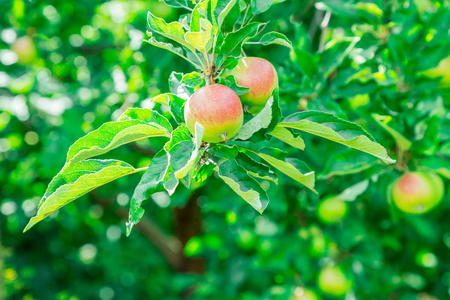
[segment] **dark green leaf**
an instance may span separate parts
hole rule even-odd
[[[130,206],[129,220],[127,224],[127,235],[131,234],[132,227],[140,221],[144,213],[144,209],[141,206],[143,201],[147,200],[150,196],[152,194],[156,192],[160,192],[164,190],[163,183],[162,185],[168,166],[168,156],[165,150],[160,150],[153,158],[150,164],[135,189],[131,199]]]
[[[277,184],[278,183],[278,179],[276,174],[266,165],[256,161],[244,153],[240,152],[235,159],[238,164],[242,167],[251,175],[258,178],[266,180],[270,180]]]

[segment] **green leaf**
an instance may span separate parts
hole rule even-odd
[[[450,142],[446,142],[448,143],[443,144],[440,148],[437,154],[442,155],[448,157],[450,157]]]
[[[206,55],[212,47],[213,36],[212,29],[212,24],[208,20],[201,18],[200,21],[200,32],[186,32],[184,37],[186,41],[192,45],[198,50]]]
[[[284,142],[293,147],[303,150],[305,149],[305,144],[303,139],[299,135],[295,137],[292,132],[288,129],[283,127],[277,126],[268,134]]]
[[[438,157],[428,157],[430,158],[426,158],[419,161],[419,168],[422,169],[429,171],[434,171],[438,173],[442,176],[448,179],[450,179],[450,160],[444,158]]]
[[[339,200],[346,201],[352,201],[356,200],[357,197],[364,193],[367,189],[369,185],[369,180],[366,179],[351,186],[347,188],[342,192],[340,194],[335,197],[339,199]]]
[[[328,158],[324,170],[318,175],[318,179],[322,180],[327,179],[331,177],[336,176],[346,175],[358,173],[367,169],[377,164],[377,160],[375,157],[368,155],[364,152],[356,151],[352,149],[346,149],[345,151],[333,154]]]
[[[246,140],[250,138],[253,134],[261,129],[266,128],[270,125],[272,118],[272,111],[271,107],[273,103],[273,96],[267,102],[264,108],[258,114],[243,125],[237,135],[232,140]]]
[[[216,166],[215,165],[212,160],[208,160],[200,166],[194,173],[193,178],[197,183],[201,183],[205,181],[210,175],[212,175]]]
[[[292,42],[284,35],[280,33],[276,32],[271,32],[267,33],[263,36],[261,38],[257,44],[260,44],[266,46],[272,44],[276,44],[280,45],[293,49],[292,44]]]
[[[220,31],[223,33],[231,32],[235,30],[234,29],[241,15],[240,1],[237,0],[225,17],[221,26]],[[221,34],[222,33],[217,34],[220,36]]]
[[[164,191],[163,181],[168,167],[168,156],[165,150],[160,150],[153,158],[150,164],[135,189],[131,199],[130,206],[129,220],[127,223],[127,236],[131,233],[132,227],[138,223],[144,214],[144,210],[141,206],[143,201],[149,199],[150,195],[154,193]]]
[[[196,88],[203,83],[204,83],[204,79],[203,75],[199,73],[194,71],[195,72],[188,73],[183,75],[181,82],[192,88]]]
[[[382,116],[376,113],[372,114],[372,118],[376,121],[376,123],[389,133],[395,140],[397,144],[402,151],[406,151],[410,149],[412,143],[400,133],[388,125],[389,121],[392,120],[392,116]]]
[[[266,165],[262,163],[258,162],[254,160],[245,153],[240,152],[236,157],[236,162],[246,170],[251,176],[266,180],[270,180],[277,184],[278,180],[277,175]]]
[[[302,174],[300,170],[299,170],[291,164],[285,161],[276,158],[261,152],[261,151],[257,152],[251,151],[260,157],[275,168],[280,171],[286,175],[299,182],[314,192],[317,193],[314,188],[315,180],[314,171],[308,171],[308,173]]]
[[[253,0],[252,3],[253,12],[255,15],[258,14],[262,13],[266,11],[274,4],[283,2],[285,0]]]
[[[211,5],[211,9],[212,15],[211,17],[214,30],[214,34],[217,36],[227,15],[231,11],[237,0],[212,0],[210,1]]]
[[[281,118],[281,110],[279,106],[279,98],[278,87],[273,92],[271,97],[266,103],[264,107],[258,114],[243,125],[237,135],[232,140],[247,140],[251,137],[256,133],[264,130],[269,132],[275,128],[277,123]]]
[[[215,145],[214,146],[214,155],[215,155],[221,158],[229,159],[233,159],[237,156],[238,152],[238,149],[236,145],[217,144]]]
[[[117,121],[113,122],[104,123],[100,128],[89,133],[85,136],[79,139],[69,148],[67,156],[65,168],[77,162],[91,157],[100,155],[127,143],[146,138],[161,136],[170,137],[171,126],[167,119],[158,113],[152,110],[137,108],[130,108]]]
[[[194,93],[194,89],[182,81],[184,76],[184,74],[182,73],[172,72],[169,78],[169,88],[171,93],[174,94],[179,97],[186,100]]]
[[[186,166],[191,156],[192,149],[194,148],[194,142],[193,142],[188,129],[184,126],[180,126],[173,131],[171,139],[165,144],[164,149],[168,156],[169,165],[164,179],[164,187],[171,196],[177,187],[180,180],[175,176],[176,172]]]
[[[317,71],[318,67],[314,55],[308,52],[296,47],[290,54],[291,58],[292,59],[294,63],[294,67],[297,67],[303,75],[308,76],[306,77],[313,78],[317,73]]]
[[[331,114],[317,111],[307,111],[295,113],[287,117],[280,123],[278,125],[282,127],[297,129],[336,142],[372,155],[381,159],[388,164],[396,162],[388,156],[385,148],[376,142],[374,138],[359,125],[339,118]]]
[[[166,94],[161,94],[151,99],[151,101],[165,105],[169,107],[169,110],[171,115],[178,124],[180,124],[183,122],[184,110],[184,105],[186,101],[186,100],[175,95],[170,93],[164,93]]]
[[[223,84],[230,88],[240,96],[246,94],[248,91],[249,93],[250,88],[241,86],[237,84],[235,79],[234,76],[230,75],[225,78],[221,78],[219,79],[223,81],[222,84]]]
[[[148,12],[147,19],[150,29],[157,33],[162,35],[165,37],[175,41],[191,50],[193,52],[195,52],[195,48],[191,45],[185,40],[185,31],[181,23],[175,21],[168,24],[162,19],[155,16],[150,12]]]
[[[128,109],[118,118],[118,122],[119,121],[140,120],[148,124],[153,125],[159,128],[160,127],[166,130],[170,133],[173,129],[170,123],[166,118],[156,111],[144,108],[132,108],[134,107]]]
[[[252,206],[256,210],[261,214],[267,206],[269,201],[268,196],[266,192],[257,181],[248,174],[245,169],[240,166],[233,160],[229,160],[222,163],[219,167],[218,174],[221,179],[228,185],[240,196]]]
[[[198,162],[202,155],[204,151],[200,151],[201,146],[202,144],[202,140],[204,133],[204,127],[200,124],[196,122],[195,125],[194,147],[192,150],[191,156],[188,161],[186,165],[174,173],[177,179],[181,179],[187,176],[189,173]]]
[[[255,36],[262,30],[263,30],[267,23],[251,23],[234,32],[229,33],[225,38],[223,43],[218,54],[221,53],[229,55],[238,56],[242,53],[242,45],[249,39]]]
[[[189,6],[188,4],[192,1],[184,0],[163,0],[166,4],[172,7],[179,8],[189,8]]]
[[[116,160],[85,160],[74,164],[68,167],[57,175],[52,181],[61,183],[56,189],[48,190],[47,196],[44,196],[41,201],[36,216],[31,219],[24,230],[24,232],[28,230],[37,223],[62,207],[92,190],[100,186],[110,182],[120,177],[136,172],[137,170],[130,165],[124,162]]]
[[[355,4],[354,3],[353,7],[362,12],[364,12],[368,14],[369,15],[375,16],[377,20],[378,19],[381,18],[383,14],[383,11],[374,3],[369,3],[359,2]]]
[[[151,36],[150,36],[148,40],[143,40],[146,42],[152,45],[169,51],[183,58],[188,60],[186,56],[185,56],[182,48],[180,47],[176,47],[172,44],[171,43],[167,43],[161,42],[156,40],[154,36],[152,36],[151,33],[149,33]],[[200,65],[194,64],[197,68],[201,69]]]

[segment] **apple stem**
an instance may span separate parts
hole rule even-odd
[[[221,132],[220,136],[223,140],[223,144],[224,143],[230,140],[228,137],[226,132],[222,133]]]

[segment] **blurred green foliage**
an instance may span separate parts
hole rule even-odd
[[[347,299],[446,299],[450,297],[450,226],[448,222],[449,202],[450,93],[436,76],[427,76],[426,70],[436,67],[450,52],[450,3],[446,1],[418,0],[410,1],[284,1],[256,18],[270,22],[267,29],[280,31],[294,42],[294,52],[276,45],[266,47],[251,45],[245,46],[246,54],[267,58],[278,68],[281,105],[286,115],[298,110],[315,109],[326,111],[361,124],[399,160],[392,168],[376,164],[373,158],[342,146],[304,135],[309,151],[301,152],[273,142],[294,157],[305,159],[318,172],[317,196],[289,178],[280,176],[278,185],[270,184],[269,191],[272,201],[262,216],[214,177],[196,192],[180,189],[170,198],[164,193],[155,194],[145,206],[147,221],[129,237],[125,237],[126,209],[140,175],[122,178],[69,205],[25,234],[21,233],[29,218],[35,214],[39,200],[52,177],[63,165],[67,149],[76,139],[107,121],[114,120],[128,107],[152,107],[151,97],[169,90],[168,77],[172,71],[190,72],[192,67],[174,55],[142,43],[146,29],[147,10],[167,20],[176,20],[185,10],[170,8],[159,1],[35,1],[14,0],[0,2],[0,134],[0,264],[2,275],[0,282],[0,298],[12,299],[179,299],[191,295],[191,299],[302,299],[306,289],[325,299],[327,295],[319,291],[318,277],[321,269],[333,264],[338,265],[352,283]],[[446,190],[443,202],[430,213],[420,216],[405,215],[391,205],[387,196],[388,186],[407,169],[435,170],[443,177]],[[154,152],[161,148],[163,141],[153,140],[151,145],[146,141],[114,150],[114,156],[138,167],[148,165]],[[318,202],[335,195],[348,202],[346,216],[336,224],[323,224],[317,214]],[[183,243],[182,267],[169,261],[158,242],[162,240],[176,248]],[[199,214],[185,215],[179,207],[192,202],[201,209]],[[163,233],[158,240],[150,231],[157,226]],[[194,228],[190,235],[181,234],[183,227]]]

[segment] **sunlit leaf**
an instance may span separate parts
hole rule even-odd
[[[163,35],[163,36],[172,40],[186,47],[192,51],[195,51],[194,47],[188,43],[185,39],[185,31],[181,23],[175,21],[168,24],[162,19],[155,16],[150,12],[148,12],[147,19],[150,29],[159,34]]]
[[[194,147],[191,152],[190,157],[188,161],[185,166],[175,172],[175,175],[177,179],[185,178],[192,169],[198,162],[200,158],[204,151],[201,151],[200,148],[202,144],[202,140],[204,133],[204,127],[200,124],[196,122],[195,126]]]
[[[311,190],[311,191],[316,192],[314,188],[315,180],[315,176],[313,171],[308,171],[310,172],[304,174],[298,169],[288,162],[278,159],[274,157],[261,152],[257,152],[251,151],[255,154],[264,160],[275,168],[280,171],[286,175],[299,182]]]
[[[219,166],[218,174],[221,179],[228,185],[240,196],[252,206],[256,210],[261,213],[262,213],[267,206],[269,201],[268,196],[266,192],[255,179],[250,176],[246,171],[233,160],[228,160]]]
[[[303,150],[305,149],[305,144],[303,139],[298,135],[299,136],[294,136],[292,132],[288,129],[283,127],[277,126],[268,134],[280,140],[293,147]]]
[[[347,146],[370,154],[381,159],[386,163],[390,164],[396,161],[392,159],[387,155],[386,149],[376,142],[375,139],[360,126],[356,124],[339,118],[331,114],[317,111],[308,111],[295,113],[287,117],[277,125],[283,127],[297,129]]]
[[[84,160],[70,166],[58,174],[54,180],[61,183],[58,187],[41,200],[37,214],[29,222],[24,231],[27,231],[37,223],[62,207],[92,190],[123,176],[136,172],[137,170],[130,165],[124,162],[116,160]]]
[[[116,122],[112,122],[104,123],[100,128],[89,133],[85,136],[79,139],[69,148],[66,161],[66,167],[70,165],[85,159],[103,154],[122,145],[145,138],[154,137],[170,137],[171,126],[167,119],[157,112],[148,109],[132,108],[124,113]]]

